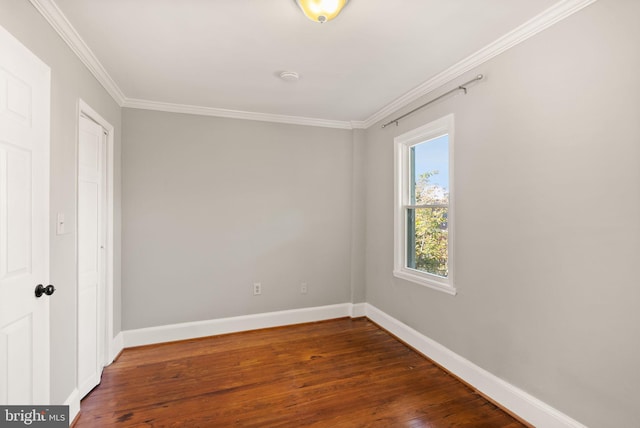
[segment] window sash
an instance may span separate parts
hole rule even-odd
[[[449,204],[425,204],[423,205],[404,205],[405,210],[406,209],[413,209],[432,208],[449,208]]]
[[[449,259],[450,254],[449,247],[450,245],[448,237],[449,232],[448,215],[448,205],[439,205],[435,206],[418,206],[418,208],[405,207],[406,229],[406,254],[404,267],[415,270],[422,273],[432,275],[446,280],[449,275]],[[439,233],[447,233],[445,248],[446,252],[444,260],[438,260],[437,256],[424,258],[425,251],[422,251],[423,257],[421,261],[433,263],[439,266],[444,265],[444,271],[447,273],[441,274],[443,268],[431,270],[423,266],[419,266],[417,240],[418,236],[416,232],[416,223],[418,210],[445,210],[445,226],[438,229],[440,230],[426,230],[424,235],[430,235],[429,238],[436,240],[440,238],[434,234]]]

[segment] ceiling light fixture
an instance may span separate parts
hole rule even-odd
[[[323,23],[331,20],[338,16],[341,11],[348,2],[350,0],[295,0],[298,5],[306,16],[311,20],[315,22]]]

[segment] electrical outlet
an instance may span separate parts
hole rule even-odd
[[[302,282],[300,286],[300,293],[303,294],[307,294],[308,292],[308,284],[306,282]]]
[[[253,292],[254,296],[259,295],[261,295],[261,283],[258,282],[253,284]]]

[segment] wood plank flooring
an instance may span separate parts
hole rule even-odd
[[[337,320],[247,332],[125,350],[113,364],[105,369],[101,384],[82,401],[80,415],[75,424],[75,428],[96,427],[341,427],[430,427],[503,427],[512,428],[525,426],[430,361],[409,348],[367,319],[338,319]]]

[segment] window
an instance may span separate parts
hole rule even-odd
[[[453,211],[453,115],[450,115],[395,138],[395,212],[394,219],[395,227],[394,272],[395,276],[452,294],[456,293],[453,283],[453,228],[454,224]]]

